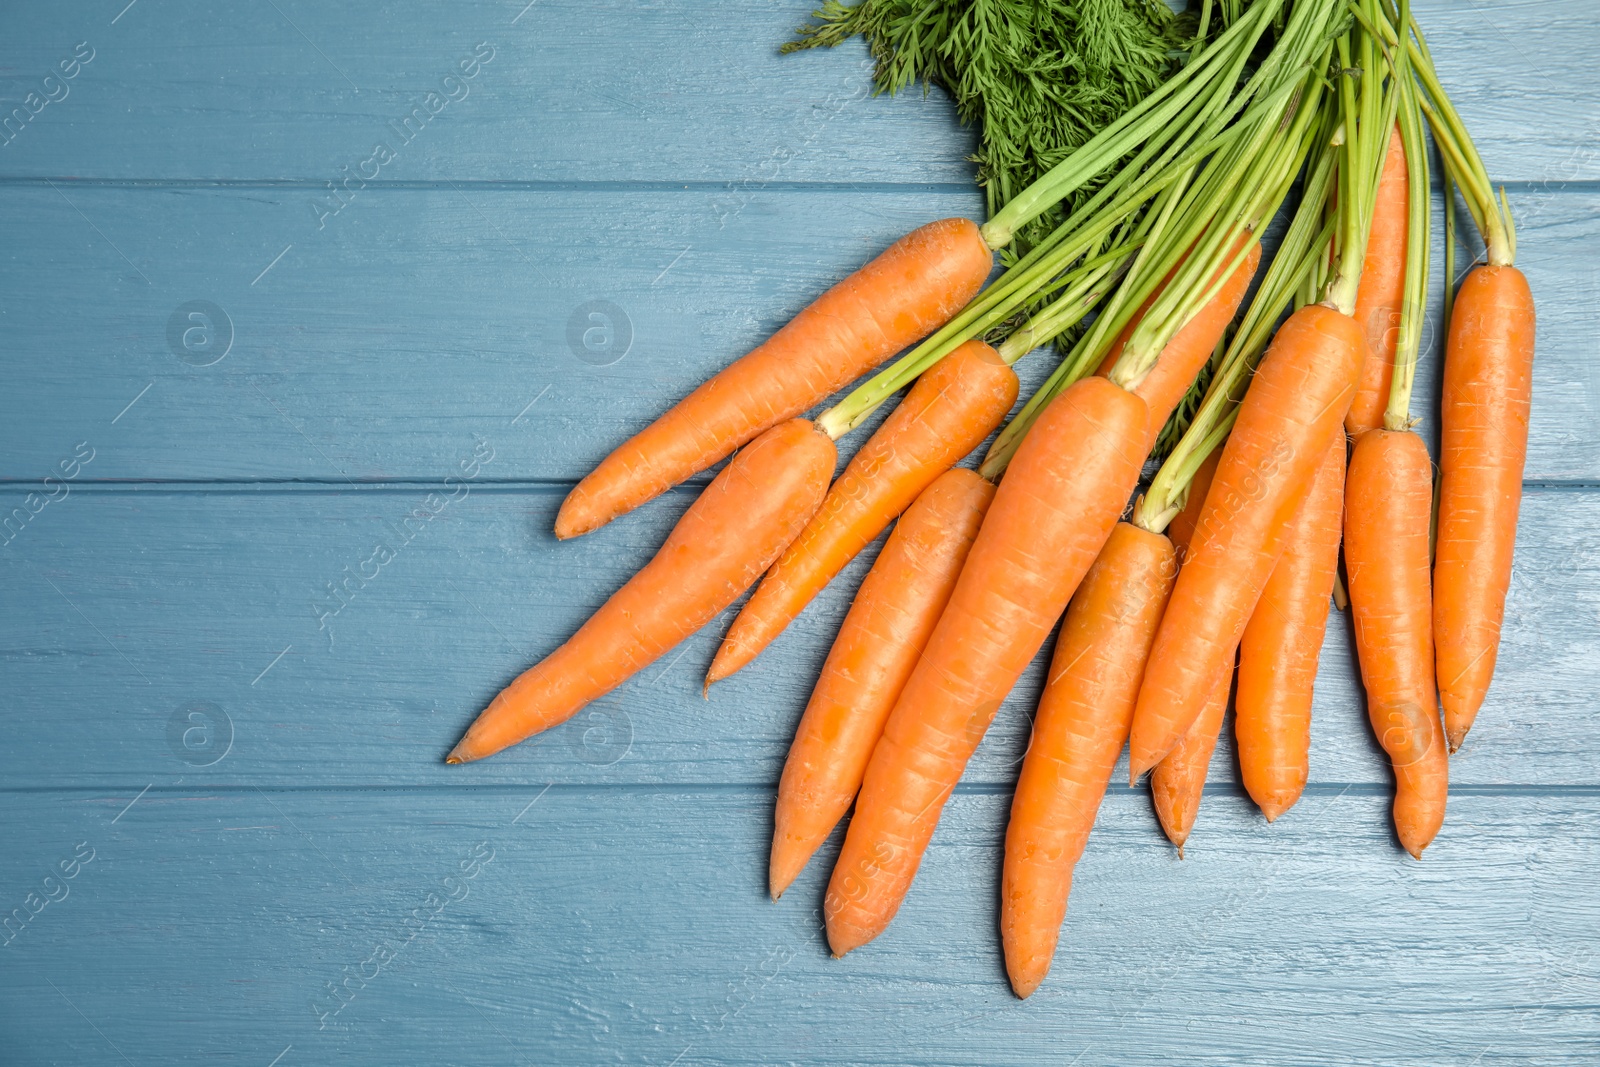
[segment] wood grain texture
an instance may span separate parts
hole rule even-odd
[[[197,791],[184,786],[151,790],[125,811],[132,792],[12,797],[0,901],[20,906],[49,868],[86,841],[95,856],[14,938],[0,982],[9,1055],[19,1063],[98,1063],[127,1062],[263,1064],[359,1063],[874,1064],[1192,1063],[1334,1065],[1590,1064],[1599,1050],[1595,990],[1600,933],[1595,895],[1570,877],[1600,861],[1600,798],[1591,792],[1457,797],[1447,831],[1419,865],[1392,844],[1383,795],[1361,790],[1307,796],[1302,819],[1209,839],[1203,830],[1246,802],[1211,796],[1184,862],[1159,838],[1145,797],[1117,790],[1108,798],[1078,871],[1054,973],[1025,1004],[1006,989],[996,931],[997,863],[1008,797],[959,791],[949,804],[914,889],[889,933],[845,962],[830,959],[818,936],[820,897],[839,834],[780,904],[766,899],[764,852],[771,802],[766,790],[594,789],[533,784],[503,790]],[[338,1001],[326,986],[351,979]]]
[[[0,402],[0,479],[37,481],[78,440],[109,442],[83,476],[94,479],[287,479],[331,481],[442,478],[477,433],[497,440],[496,480],[572,480],[710,375],[750,349],[837,280],[919,224],[953,214],[980,215],[976,193],[823,192],[368,190],[319,234],[304,191],[214,189],[0,188],[0,303],[12,356]],[[1589,250],[1600,238],[1600,193],[1559,191],[1517,194],[1520,262],[1540,304],[1528,479],[1600,483],[1600,358],[1594,326],[1600,276]],[[168,326],[178,309],[202,298],[222,308],[232,325],[232,350],[207,367],[212,352],[174,353]],[[591,353],[568,342],[568,322],[596,298],[620,306],[632,333],[626,353]],[[1443,332],[1436,298],[1413,407],[1433,437]],[[1055,363],[1047,349],[1018,364],[1026,397]],[[1442,294],[1442,236],[1433,260]]]
[[[715,17],[680,5],[574,0],[427,0],[398,13],[371,4],[321,5],[304,0],[219,7],[200,0],[138,4],[111,23],[121,6],[34,5],[14,13],[0,51],[0,96],[14,106],[82,40],[95,50],[63,101],[47,106],[0,155],[0,175],[56,178],[329,181],[363,158],[390,123],[410,113],[482,41],[496,50],[463,100],[448,103],[381,176],[405,181],[685,181],[966,182],[973,136],[956,125],[948,98],[911,91],[892,102],[870,99],[869,62],[860,41],[831,51],[780,57],[777,50],[814,5],[743,0],[717,6]],[[1507,181],[1571,181],[1600,179],[1596,119],[1600,87],[1590,75],[1591,10],[1586,0],[1419,0],[1412,9],[1429,32],[1442,75],[1482,148],[1492,176]]]
[[[157,769],[184,770],[168,745],[168,720],[197,700],[221,706],[234,725],[233,752],[197,774],[207,783],[275,785],[461,784],[563,781],[775,784],[796,723],[854,589],[877,549],[855,562],[752,667],[701,696],[701,680],[734,609],[574,721],[481,765],[445,768],[441,757],[496,690],[562,642],[654,552],[693,494],[679,491],[582,539],[558,544],[549,531],[558,491],[471,489],[427,520],[405,520],[427,506],[427,490],[83,489],[49,505],[16,536],[0,571],[17,610],[0,617],[0,641],[11,700],[42,713],[19,717],[0,753],[0,780],[16,786],[48,787],[68,768],[75,783],[137,788]],[[1600,722],[1593,714],[1595,634],[1600,630],[1600,493],[1536,488],[1526,497],[1500,670],[1468,746],[1452,765],[1453,780],[1461,784],[1600,785],[1592,754],[1600,748]],[[1316,694],[1312,782],[1386,784],[1389,773],[1370,735],[1346,616],[1332,616]],[[964,780],[1008,789],[1024,749],[1051,644],[1046,646],[998,716]],[[1213,762],[1213,782],[1237,781],[1232,751],[1226,746]],[[395,551],[393,562],[369,565],[380,544]],[[0,515],[19,499],[4,493]]]
[[[1541,316],[1527,494],[1500,677],[1454,772],[1447,827],[1420,865],[1402,856],[1387,825],[1388,774],[1366,728],[1346,622],[1335,617],[1322,660],[1308,796],[1270,829],[1241,794],[1226,743],[1183,863],[1164,845],[1144,794],[1113,787],[1079,872],[1054,977],[1024,1005],[1006,990],[995,925],[1002,833],[1043,661],[1017,686],[955,795],[902,915],[884,939],[839,964],[820,945],[820,897],[839,834],[780,906],[763,892],[773,786],[814,675],[873,548],[750,670],[698,697],[720,625],[546,739],[465,769],[440,757],[496,688],[564,638],[655,549],[692,497],[688,488],[565,546],[549,535],[560,494],[601,455],[899,235],[932,217],[982,212],[966,157],[975,142],[941,93],[871,98],[863,46],[782,58],[775,49],[813,5],[474,0],[399,5],[113,0],[10,10],[0,50],[0,375],[0,691],[9,733],[0,758],[0,1061],[33,1064],[903,1064],[1582,1065],[1600,1060],[1596,662],[1600,625],[1600,352],[1597,337],[1600,140],[1593,18],[1586,0],[1418,0],[1413,4],[1495,178],[1507,182]],[[568,342],[568,321],[595,299],[620,306],[632,337],[625,356]],[[190,301],[221,307],[233,331],[229,352],[183,343]],[[14,111],[82,42],[93,52],[58,99],[19,123]],[[494,53],[426,122],[414,111],[483,43]],[[1430,345],[1415,405],[1427,417],[1436,402],[1438,357]],[[381,139],[394,150],[373,179],[329,190],[359,169]],[[1026,393],[1050,368],[1043,353],[1020,365]]]

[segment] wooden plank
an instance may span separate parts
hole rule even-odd
[[[970,182],[973,135],[959,127],[947,96],[912,92],[893,102],[871,98],[871,63],[862,44],[787,58],[776,52],[812,9],[806,3],[777,5],[751,0],[719,6],[714,17],[678,6],[568,0],[439,0],[408,6],[404,18],[375,13],[368,5],[320,5],[299,0],[222,7],[192,1],[135,7],[113,25],[75,9],[42,5],[22,14],[0,49],[0,97],[10,110],[85,39],[94,53],[59,103],[46,105],[0,152],[0,175],[105,179],[288,180],[315,187],[359,171],[377,143],[389,146],[395,158],[367,168],[382,181],[687,182]],[[476,74],[460,78],[462,61]]]
[[[830,52],[783,57],[776,50],[815,5],[741,2],[718,5],[714,18],[673,5],[496,0],[408,5],[405,19],[374,15],[362,5],[318,5],[299,0],[222,7],[191,1],[135,6],[116,20],[58,4],[18,12],[0,48],[0,95],[8,114],[84,41],[94,57],[71,80],[43,90],[61,98],[16,127],[0,154],[0,175],[132,179],[336,181],[369,157],[376,141],[392,145],[397,158],[377,170],[382,181],[967,182],[972,135],[957,126],[947,97],[910,92],[894,100],[869,96],[870,64],[860,41]],[[1572,181],[1600,178],[1600,88],[1589,74],[1590,7],[1582,0],[1420,1],[1412,7],[1430,34],[1442,71],[1497,180]],[[441,110],[406,141],[389,131],[436,91]],[[482,44],[494,57],[466,83],[442,84]]]
[[[838,836],[780,904],[765,899],[766,791],[524,788],[488,791],[150,791],[129,808],[133,792],[10,795],[0,901],[18,908],[81,843],[94,854],[14,936],[1,978],[8,1052],[19,1062],[312,1064],[418,1062],[531,1063],[1031,1063],[1428,1064],[1590,1064],[1600,1049],[1596,967],[1600,930],[1592,886],[1600,803],[1594,792],[1458,797],[1445,833],[1418,865],[1392,844],[1383,797],[1359,791],[1308,798],[1306,818],[1222,833],[1204,820],[1185,862],[1157,838],[1146,800],[1123,793],[1108,801],[1081,865],[1054,973],[1034,999],[1019,1003],[1004,985],[994,913],[1007,797],[959,792],[949,805],[912,893],[887,935],[843,961],[830,960],[818,937],[819,899]],[[339,1000],[326,987],[352,976]]]
[[[442,478],[477,433],[495,439],[498,480],[571,480],[726,363],[759,342],[823,290],[913,227],[936,217],[982,210],[972,193],[660,192],[385,190],[365,194],[318,233],[305,195],[283,191],[11,188],[0,190],[0,297],[12,359],[0,405],[0,478],[36,482],[81,440],[98,449],[83,477],[94,479],[305,479],[326,481]],[[1600,482],[1600,441],[1588,430],[1600,412],[1600,365],[1590,311],[1600,297],[1600,276],[1585,250],[1600,237],[1600,193],[1520,193],[1521,259],[1540,302],[1529,480]],[[631,339],[623,355],[620,331],[595,352],[583,347],[584,309],[597,299],[620,306]],[[1426,420],[1436,405],[1441,330],[1436,306],[1414,408]],[[231,350],[194,315],[194,300],[221,307],[232,334]],[[1055,361],[1038,352],[1019,365],[1029,392]]]
[[[595,711],[501,757],[469,767],[443,767],[441,757],[498,688],[562,641],[652,554],[692,495],[683,491],[594,535],[558,545],[548,532],[559,494],[462,484],[452,502],[440,492],[427,519],[427,490],[74,490],[33,517],[5,550],[4,581],[14,610],[0,617],[7,699],[18,710],[0,754],[0,782],[40,788],[64,782],[137,789],[159,775],[187,775],[190,781],[264,785],[525,783],[530,781],[739,783],[769,786],[776,781],[798,716],[867,558],[859,560],[756,665],[700,698],[700,683],[728,615],[594,707]],[[1600,722],[1594,715],[1593,664],[1600,631],[1600,558],[1590,533],[1600,522],[1600,492],[1535,489],[1524,503],[1521,547],[1498,678],[1467,748],[1453,763],[1454,780],[1462,784],[1595,785]],[[1327,642],[1315,716],[1314,781],[1387,786],[1389,773],[1369,735],[1344,616],[1336,616]],[[967,776],[975,784],[1008,789],[1025,746],[1044,664],[1041,659],[1006,703]],[[207,732],[218,708],[231,724],[231,750],[217,750]],[[1237,781],[1227,746],[1213,765],[1213,782]],[[19,496],[0,493],[0,515],[9,515]]]

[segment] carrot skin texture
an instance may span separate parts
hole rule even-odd
[[[806,420],[793,420],[776,426],[738,453],[685,513],[654,558],[607,601],[566,643],[516,679],[489,704],[446,760],[453,763],[483,758],[565,720],[651,663],[724,610],[767,568],[820,505],[837,458],[832,441]]]
[[[1046,408],[1013,457],[946,608],[894,708],[870,760],[841,854],[832,874],[824,906],[830,947],[839,956],[867,942],[884,930],[906,894],[946,800],[1004,698],[1046,637],[1109,535],[1137,481],[1144,454],[1141,445],[1147,411],[1143,400],[1100,377],[1075,382]]]
[[[832,487],[820,510],[767,574],[731,626],[707,674],[707,685],[732,675],[760,654],[828,583],[935,479],[979,444],[1002,420],[1017,398],[1018,377],[993,348],[977,340],[967,342],[920,377],[894,412],[854,457]]]
[[[1007,831],[1001,895],[1001,932],[1007,970],[1016,995],[1025,999],[1048,974],[1067,907],[1074,866],[1081,856],[1119,754],[1127,738],[1140,676],[1176,571],[1176,555],[1168,537],[1119,522],[1071,601],[1061,628],[1016,789]]]
[[[871,262],[830,289],[758,347],[704,383],[655,422],[615,450],[571,491],[557,515],[556,536],[565,539],[586,533],[648,501],[679,482],[711,466],[769,428],[795,416],[947,321],[979,291],[994,261],[974,222],[954,217],[930,223],[905,236]]]
[[[1232,654],[1283,547],[1285,532],[1308,489],[1328,443],[1348,409],[1366,345],[1354,320],[1322,305],[1309,305],[1296,311],[1276,334],[1241,403],[1156,640],[1137,703],[1130,741],[1132,779],[1156,765],[1175,745],[1200,714],[1218,673]]]
[[[774,900],[785,891],[851,806],[884,723],[946,605],[996,489],[973,471],[957,468],[945,472],[905,511],[860,588],[834,642],[800,722],[779,782],[768,881]]]
[[[1459,749],[1487,694],[1496,662],[1506,594],[1509,587],[1527,444],[1536,320],[1532,294],[1522,273],[1510,265],[1474,268],[1460,288],[1449,328],[1441,405],[1440,500],[1434,580],[1434,623],[1437,646],[1437,676],[1450,751]]]
[[[1357,440],[1350,459],[1346,490],[1345,555],[1356,644],[1372,726],[1394,769],[1397,784],[1392,816],[1402,845],[1417,859],[1443,825],[1448,789],[1448,756],[1436,699],[1428,540],[1432,499],[1432,470],[1426,447],[1417,433],[1374,429]]]
[[[1178,848],[1180,859],[1196,818],[1209,768],[1222,727],[1233,683],[1233,664],[1230,656],[1210,690],[1200,714],[1172,751],[1152,770],[1150,778],[1152,801],[1164,834]]]
[[[1234,725],[1243,785],[1270,823],[1286,811],[1299,799],[1308,777],[1312,699],[1338,561],[1342,533],[1347,441],[1340,431],[1329,446],[1309,492],[1287,533],[1286,544],[1246,628],[1240,646]]]
[[[1154,367],[1131,391],[1146,400],[1148,411],[1146,438],[1151,446],[1201,370],[1214,353],[1217,344],[1240,306],[1258,267],[1261,255],[1260,243],[1252,243],[1244,259],[1210,300],[1167,343]],[[1149,298],[1137,317],[1125,328],[1104,359],[1097,373],[1104,375],[1109,373],[1158,291]],[[1241,234],[1234,250],[1249,239],[1249,234]]]
[[[1391,135],[1376,197],[1370,235],[1358,291],[1355,319],[1363,328],[1368,348],[1356,394],[1345,420],[1346,431],[1353,437],[1382,425],[1390,393],[1394,359],[1399,336],[1409,238],[1409,207],[1408,168],[1398,126]]]

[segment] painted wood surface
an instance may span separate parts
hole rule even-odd
[[[1000,839],[1043,663],[1036,663],[1003,709],[948,810],[912,895],[888,936],[844,962],[828,960],[816,928],[831,846],[780,905],[763,893],[772,786],[815,673],[869,552],[752,668],[701,699],[698,684],[726,617],[578,720],[487,763],[447,769],[439,758],[494,689],[561,640],[660,544],[693,487],[568,545],[548,534],[561,494],[596,458],[899,234],[930,217],[981,212],[965,157],[973,143],[942,94],[871,98],[862,48],[781,58],[775,49],[811,5],[487,2],[396,5],[115,1],[10,11],[0,49],[0,122],[61,63],[78,63],[64,95],[0,135],[0,678],[11,736],[0,750],[0,912],[22,909],[0,953],[0,1062],[32,1063],[1089,1064],[1592,1064],[1600,1055],[1599,776],[1600,575],[1599,82],[1589,73],[1597,37],[1584,0],[1415,2],[1461,108],[1510,194],[1541,315],[1529,481],[1501,673],[1453,777],[1448,824],[1420,865],[1401,854],[1386,824],[1388,775],[1367,730],[1344,617],[1332,620],[1318,686],[1311,785],[1301,806],[1269,829],[1238,790],[1230,747],[1220,750],[1186,861],[1161,841],[1144,794],[1114,786],[1078,874],[1055,974],[1024,1004],[1006,989],[995,930]],[[592,300],[614,304],[610,346],[568,341],[568,322]],[[329,192],[390,137],[396,150],[375,179]],[[382,543],[398,550],[375,575],[330,593]],[[1439,364],[1431,346],[1416,407],[1433,405]],[[1026,390],[1053,358],[1040,352],[1022,366]],[[46,502],[43,476],[75,472]]]

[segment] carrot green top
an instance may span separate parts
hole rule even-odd
[[[1263,114],[1281,108],[1296,87],[1285,73],[1295,60],[1278,45],[1241,86],[1254,51],[1287,4],[1287,0],[1259,0],[1196,53],[1178,74],[1012,199],[981,230],[991,249],[1005,247],[1017,229],[1075,192],[1104,179],[1094,195],[1039,242],[949,323],[821,416],[818,425],[835,438],[863,422],[876,407],[962,343],[1000,327],[1053,288],[1063,287],[1063,272],[1086,269],[1091,258],[1110,255],[1115,233],[1159,196],[1213,155],[1224,155]],[[1096,288],[1074,290],[1069,282],[1058,301],[1065,301],[1058,317]],[[1328,13],[1338,6],[1320,1],[1297,6],[1291,25],[1302,8]]]
[[[1320,147],[1310,165],[1301,200],[1278,250],[1219,363],[1206,394],[1183,436],[1163,464],[1136,509],[1134,524],[1160,533],[1185,505],[1190,482],[1206,457],[1228,436],[1251,371],[1264,353],[1284,309],[1292,303],[1308,302],[1308,280],[1326,259],[1336,220],[1326,218],[1338,150],[1330,142],[1339,117],[1336,107],[1323,106],[1309,138]]]

